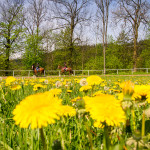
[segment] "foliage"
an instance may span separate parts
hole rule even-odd
[[[28,35],[26,38],[25,54],[24,52],[23,56],[23,60],[24,66],[26,69],[30,69],[33,64],[37,65],[35,64],[39,63],[41,67],[42,65],[44,68],[44,64],[43,59],[44,59],[43,55],[44,57],[44,52],[41,46],[42,42],[42,36],[32,35]]]
[[[5,56],[4,55],[0,55],[0,70],[4,70],[5,68]]]
[[[21,35],[23,31],[23,23],[22,19],[23,17],[22,12],[23,2],[21,1],[6,1],[6,3],[0,3],[1,12],[0,19],[1,19],[0,26],[0,30],[1,34],[0,41],[3,52],[2,52],[5,56],[5,68],[6,70],[10,69],[9,64],[10,66],[10,56],[12,53],[17,51],[18,52],[19,39],[21,39],[22,35]]]

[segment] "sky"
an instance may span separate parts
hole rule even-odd
[[[117,26],[115,24],[112,12],[113,11],[116,9],[116,2],[113,2],[111,6],[110,7],[109,19],[108,30],[108,37],[111,36],[112,36],[114,40],[117,40],[117,38],[121,32],[123,28],[122,26],[123,22],[118,23]],[[139,31],[138,29],[139,38],[138,36],[139,40],[141,40],[145,39],[147,29],[146,29],[144,25],[140,24]],[[93,41],[92,43],[96,42],[96,38],[93,34]],[[102,37],[101,39],[99,35],[99,41],[97,42],[102,42]],[[97,7],[96,9],[96,5],[91,6],[95,8],[94,10],[96,11]],[[150,0],[146,0],[149,2],[150,4]],[[129,24],[128,23],[126,27],[128,27]],[[101,24],[100,24],[101,26],[103,25]]]

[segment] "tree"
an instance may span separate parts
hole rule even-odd
[[[133,55],[133,65],[134,71],[136,71],[137,63],[137,55],[138,47],[137,43],[138,39],[138,34],[139,28],[141,24],[145,24],[148,23],[148,16],[147,16],[149,12],[149,4],[147,0],[118,0],[118,5],[117,9],[113,13],[116,21],[124,21],[124,24],[129,26],[129,31],[132,31],[133,37],[134,48]]]
[[[41,36],[33,35],[29,35],[26,37],[25,46],[25,53],[23,55],[23,62],[25,66],[25,68],[31,68],[32,65],[37,63],[37,61],[40,65],[41,66],[45,65],[44,64],[43,60],[42,60],[44,56],[44,52],[41,46],[39,45],[42,45],[42,39],[43,37]],[[38,40],[38,44],[37,46],[37,42]]]
[[[123,30],[119,33],[119,34],[117,38],[117,40],[114,44],[117,46],[114,49],[116,50],[115,55],[117,55],[117,56],[120,60],[122,63],[122,68],[129,68],[129,70],[132,66],[132,57],[133,49],[132,42],[129,38],[128,34]]]
[[[45,44],[44,50],[45,48],[45,60],[44,60],[46,64],[45,69],[49,70],[51,70],[49,69],[54,70],[54,58],[53,51],[55,43],[56,43],[55,38],[56,38],[52,31],[51,30],[47,30],[46,33],[46,35],[44,37],[43,43],[45,43],[44,46]]]
[[[24,24],[29,34],[32,35],[36,33],[38,37],[39,33],[39,30],[42,24],[45,20],[46,12],[47,14],[47,9],[45,0],[28,0],[29,5],[28,6],[26,10],[25,19],[25,20]]]
[[[69,62],[72,68],[72,61],[74,49],[74,47],[73,45],[75,40],[74,35],[74,33],[76,26],[88,20],[89,18],[88,11],[86,9],[89,3],[89,0],[56,0],[48,0],[51,1],[54,3],[53,13],[54,11],[54,16],[52,18],[59,20],[61,20],[62,26],[65,27],[69,27],[70,32],[69,35],[69,48],[68,46],[70,53],[70,57]]]
[[[106,71],[105,70],[105,53],[107,45],[107,31],[108,25],[109,11],[109,7],[112,0],[95,0],[96,5],[97,5],[99,16],[102,21],[102,35],[103,45],[103,49],[104,65],[104,75]]]
[[[4,51],[3,52],[5,55],[5,70],[8,70],[10,68],[9,65],[10,60],[10,56],[13,51],[17,51],[15,49],[16,44],[17,45],[16,41],[19,37],[23,30],[23,25],[22,12],[23,4],[24,0],[7,0],[4,2],[0,2],[0,12],[1,10],[0,17],[0,31],[1,37],[0,42],[2,47]]]
[[[26,10],[26,13],[24,17],[25,18],[24,25],[26,28],[28,32],[26,35],[26,41],[25,52],[23,56],[25,66],[28,68],[32,66],[32,64],[39,63],[42,65],[43,49],[42,45],[42,41],[45,35],[44,30],[42,34],[40,30],[43,22],[44,22],[46,13],[47,13],[47,9],[46,5],[45,0],[28,0],[29,4]]]
[[[63,29],[59,32],[61,33],[55,34],[54,33],[55,43],[55,50],[59,50],[60,52],[60,50],[62,51],[58,54],[60,54],[62,59],[59,62],[59,64],[63,64],[65,62],[68,64],[70,64],[70,28],[68,27],[66,27],[64,31]],[[73,46],[72,44],[73,52],[73,59],[71,59],[72,63],[73,65],[74,63],[73,67],[75,67],[76,59],[76,48],[78,44],[78,43],[74,41]]]

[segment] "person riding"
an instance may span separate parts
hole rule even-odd
[[[33,64],[32,67],[33,71],[35,68],[35,64]]]
[[[38,72],[39,68],[39,63],[37,63],[36,69]]]
[[[64,71],[67,71],[67,65],[65,61],[64,64]]]

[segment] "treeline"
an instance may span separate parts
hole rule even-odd
[[[74,47],[74,51],[72,60],[73,64],[73,69],[76,70],[103,70],[104,66],[103,65],[103,59],[104,61],[103,54],[103,49],[102,44],[98,44],[96,45],[81,45],[83,46],[77,45],[79,46]],[[106,54],[106,69],[129,69],[133,68],[133,47],[133,43],[120,43],[120,41],[112,41],[107,45]],[[68,62],[70,56],[68,51],[66,50],[68,49],[57,49],[52,52],[48,53],[44,53],[41,57],[42,61],[41,60],[40,66],[45,68],[47,70],[56,70],[59,64],[60,65],[64,66],[64,62],[66,62],[68,66],[70,66],[69,61]],[[138,42],[137,67],[138,68],[150,68],[150,40],[146,39],[148,40],[143,40]],[[14,69],[25,69],[26,66],[23,59],[13,59],[15,60],[11,60],[11,68]],[[30,70],[31,68],[32,67],[27,68]]]
[[[38,63],[47,70],[53,70],[57,69],[58,64],[63,65],[65,61],[67,65],[75,69],[105,69],[116,68],[135,68],[144,67],[149,67],[149,37],[144,36],[148,30],[150,18],[150,4],[148,0],[131,0],[133,1],[125,0],[122,1],[118,0],[67,0],[63,1],[57,0],[1,0],[0,5],[0,70],[21,69],[26,69],[30,70],[32,65]],[[116,32],[121,32],[115,41],[112,36],[108,32],[110,22],[112,22],[114,28],[116,28]],[[139,32],[141,27],[146,28],[145,32],[143,29],[143,38],[139,37]],[[121,26],[122,31],[118,31]]]

